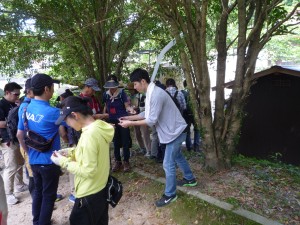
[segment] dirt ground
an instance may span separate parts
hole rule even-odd
[[[110,220],[109,225],[157,225],[162,224],[171,225],[175,224],[170,219],[168,209],[164,211],[164,215],[159,215],[153,201],[149,201],[146,199],[141,198],[125,192],[121,200],[119,205],[115,208],[110,208],[109,214]],[[65,198],[60,201],[55,203],[55,209],[53,213],[52,219],[53,225],[67,225],[69,224],[68,220],[73,204],[68,201],[69,189],[68,175],[64,174],[60,179],[58,193],[62,194]],[[28,192],[15,194],[20,199],[20,203],[8,207],[9,212],[8,223],[10,225],[31,225],[32,216],[31,215],[31,198]],[[123,188],[126,189],[126,184]]]
[[[292,182],[290,178],[279,169],[261,168],[254,167],[249,169],[241,167],[233,167],[229,170],[213,173],[206,173],[202,170],[202,166],[198,155],[187,157],[194,172],[197,178],[199,185],[195,188],[202,193],[207,194],[221,200],[251,211],[271,219],[279,221],[284,224],[292,225],[296,225],[300,224],[300,187]],[[164,207],[163,210],[154,206],[154,199],[148,197],[139,195],[137,190],[144,187],[141,183],[134,183],[130,182],[123,182],[125,191],[119,205],[115,208],[110,208],[109,214],[110,220],[110,225],[170,225],[177,224],[171,219],[169,207]],[[58,192],[64,196],[64,199],[55,203],[55,209],[52,217],[53,225],[69,225],[68,220],[73,204],[67,200],[70,193],[69,180],[69,176],[65,173],[60,179]],[[32,220],[31,211],[31,198],[28,192],[15,194],[20,199],[20,203],[9,207],[8,225],[30,225]],[[162,165],[144,157],[136,154],[131,159],[132,166],[159,177],[164,177]],[[127,190],[134,186],[137,193]],[[0,159],[0,168],[3,167],[3,161]],[[157,193],[158,197],[162,193]]]
[[[174,224],[170,218],[168,209],[164,210],[164,214],[158,213],[157,209],[154,205],[154,200],[149,201],[148,199],[125,191],[119,205],[115,208],[109,208],[109,225],[172,225]],[[60,201],[55,203],[55,210],[53,211],[52,222],[53,225],[69,225],[68,219],[74,203],[68,202],[68,197],[70,193],[69,181],[69,177],[66,172],[60,179],[58,193],[63,195],[65,197]],[[31,204],[31,198],[29,192],[27,191],[22,193],[16,193],[16,195],[21,202],[17,204],[8,206],[9,215],[8,218],[8,225],[32,225]],[[3,161],[0,160],[0,168],[3,167]],[[126,191],[126,184],[123,183],[124,187]],[[27,182],[26,178],[24,182]],[[1,171],[1,176],[3,171]]]

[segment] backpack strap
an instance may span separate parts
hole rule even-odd
[[[175,94],[173,97],[169,91],[165,90],[167,93],[171,98],[177,107],[178,107],[180,106],[176,104],[178,103],[179,104],[177,100],[176,101],[176,96],[174,96],[177,95],[177,93],[175,93]]]
[[[26,116],[26,114],[27,108],[30,102],[30,100],[27,100],[22,102],[27,103],[29,103],[27,105],[23,107],[23,118],[24,118],[23,122],[26,133],[27,133],[29,129],[28,126],[28,120]]]
[[[124,89],[121,89],[121,90],[118,96],[119,96],[120,99],[123,104],[124,105],[124,102],[122,98],[122,95],[124,91]],[[124,106],[124,107],[125,107],[126,106]]]
[[[176,99],[178,94],[178,91],[176,91],[174,95],[175,100]]]
[[[117,97],[118,98],[119,98],[124,105],[124,102],[122,98],[122,94],[124,91],[122,88]],[[108,95],[106,91],[105,93],[105,99],[106,101],[110,100],[110,98],[109,93]]]
[[[26,116],[27,107],[28,105],[27,106],[23,108],[23,112],[24,122],[23,122],[25,130],[25,135],[28,136],[29,129],[28,124],[28,120]],[[56,139],[55,138],[58,133],[58,130],[51,139],[50,137],[50,140]]]
[[[28,125],[28,120],[26,116],[27,107],[28,105],[27,106],[23,108],[23,118],[24,118],[23,122],[26,133],[27,134],[29,130]]]

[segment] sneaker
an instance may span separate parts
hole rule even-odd
[[[130,150],[130,152],[135,151],[136,155],[145,155],[146,151],[147,150],[145,150],[138,148],[134,150]]]
[[[150,158],[148,157],[152,157],[151,156],[150,152],[148,152],[143,156]]]
[[[171,203],[172,202],[176,201],[177,197],[177,195],[176,194],[171,196],[166,196],[164,193],[162,197],[160,198],[162,199],[157,200],[155,203],[157,207],[162,207],[167,205]]]
[[[56,202],[57,202],[63,199],[63,196],[61,194],[57,194],[56,197],[55,203]]]
[[[197,185],[197,183],[196,179],[188,180],[184,178],[181,180],[177,181],[177,185],[180,186],[189,187],[193,187]]]
[[[120,170],[122,166],[122,162],[120,161],[115,161],[115,163],[112,169],[113,172],[116,172]]]
[[[125,160],[123,164],[124,166],[123,171],[125,172],[129,172],[130,170],[130,166],[129,162],[125,162]]]
[[[28,190],[28,185],[24,184],[23,185],[17,186],[15,189],[15,193],[17,193],[24,192]]]
[[[71,193],[68,199],[70,202],[75,203],[76,198],[74,198],[76,197],[72,194]]]
[[[157,159],[157,157],[152,155],[148,158],[155,160]]]
[[[143,155],[147,152],[145,148],[140,148],[139,151],[139,153]]]
[[[19,202],[17,198],[12,194],[8,195],[6,195],[7,204],[10,205],[14,205],[18,203]]]

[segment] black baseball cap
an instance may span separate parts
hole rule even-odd
[[[60,115],[58,119],[57,119],[55,123],[56,125],[60,125],[65,118],[73,112],[77,112],[83,109],[83,110],[86,109],[86,106],[82,105],[78,105],[74,107],[67,106],[63,107],[64,108],[60,110]]]
[[[39,89],[44,87],[46,86],[50,86],[54,83],[60,83],[60,81],[58,80],[52,79],[49,75],[43,74],[38,74],[34,75],[31,79],[31,87],[35,89]]]
[[[26,80],[25,85],[25,91],[26,91],[32,88],[31,83],[31,78],[30,78]]]

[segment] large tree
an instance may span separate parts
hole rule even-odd
[[[63,0],[59,1],[55,0],[37,0],[33,1],[25,0],[2,0],[2,6],[10,11],[2,12],[20,22],[19,18],[23,18],[23,21],[35,23],[30,31],[35,34],[29,35],[22,28],[22,32],[5,32],[5,37],[11,36],[18,40],[22,37],[26,39],[27,43],[34,42],[36,46],[40,47],[37,52],[42,52],[45,57],[47,54],[50,59],[53,73],[60,75],[63,80],[69,83],[76,83],[76,79],[82,80],[86,77],[93,77],[98,79],[102,85],[106,78],[111,72],[120,75],[129,51],[136,44],[138,39],[145,39],[141,22],[145,20],[150,21],[146,24],[152,24],[147,15],[146,11],[139,13],[130,2],[119,0],[106,1],[100,0],[75,1]],[[12,42],[19,50],[17,42]],[[36,60],[36,58],[28,56],[29,59]]]
[[[183,70],[188,84],[191,89],[191,97],[194,103],[194,110],[196,118],[202,129],[203,147],[205,155],[205,164],[207,168],[218,169],[230,167],[232,158],[239,135],[243,113],[243,105],[247,97],[251,83],[251,77],[254,73],[258,54],[273,36],[290,33],[299,22],[296,11],[300,4],[295,2],[289,12],[285,9],[283,0],[262,0],[258,1],[248,0],[238,0],[234,1],[224,0],[194,0],[150,0],[144,2],[143,7],[150,8],[171,27],[172,34],[176,39],[180,49],[180,56]],[[235,72],[235,80],[231,96],[231,104],[224,110],[225,101],[224,90],[224,85],[226,74],[226,61],[230,48],[234,48],[237,56]],[[211,86],[208,65],[208,60],[211,54],[207,47],[208,40],[215,40],[215,45],[217,66],[216,75],[217,80],[216,87],[215,109],[214,116],[211,110],[210,91]],[[229,27],[237,27],[229,33]]]

